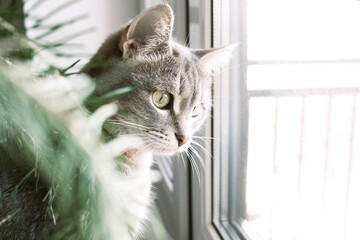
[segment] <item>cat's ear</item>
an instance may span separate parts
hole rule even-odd
[[[198,57],[200,61],[202,66],[204,67],[206,71],[210,73],[217,69],[217,68],[221,67],[229,62],[234,52],[238,47],[240,43],[236,43],[225,46],[216,48],[209,49],[206,49],[192,50],[193,54],[194,54]]]
[[[154,54],[171,54],[172,49],[171,46],[171,37],[173,25],[173,11],[167,4],[160,4],[144,11],[134,18],[131,23],[125,31],[119,42],[119,47],[122,52],[124,57],[130,56],[138,54],[143,55]]]

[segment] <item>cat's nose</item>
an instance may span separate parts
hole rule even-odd
[[[190,138],[183,136],[175,134],[176,138],[177,138],[178,144],[179,147],[187,143],[190,139]]]

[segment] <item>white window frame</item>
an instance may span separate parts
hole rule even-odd
[[[247,75],[247,45],[246,12],[246,1],[240,1],[232,2],[230,7],[229,1],[213,0],[213,35],[214,47],[222,46],[238,42],[239,46],[230,64],[222,69],[221,73],[216,76],[214,83],[213,137],[213,156],[214,154],[213,167],[213,222],[223,239],[240,239],[244,240],[249,238],[239,223],[239,213],[245,211],[245,196],[241,193],[245,193],[247,153],[248,120]],[[234,15],[236,18],[237,28],[233,27]]]
[[[212,158],[212,150],[211,150],[213,142],[211,138],[213,130],[213,121],[211,117],[209,117],[206,122],[202,134],[205,138],[201,145],[207,150],[198,149],[203,161],[195,157],[196,164],[199,166],[200,172],[199,180],[196,176],[196,174],[191,174],[191,202],[193,211],[191,215],[192,229],[192,238],[195,239],[222,239],[221,238],[213,223],[213,217],[212,208],[213,204],[212,200],[213,188],[213,161],[217,161]],[[197,1],[198,6],[195,8],[190,7],[190,12],[194,15],[194,19],[190,19],[190,24],[198,24],[200,28],[200,31],[196,33],[190,29],[190,47],[197,48],[209,48],[213,47],[213,10],[212,1]],[[193,45],[191,40],[196,37],[199,38],[194,42],[201,45]]]

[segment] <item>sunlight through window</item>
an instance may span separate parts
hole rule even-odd
[[[247,36],[248,45],[247,82],[249,101],[249,117],[245,228],[254,239],[274,239],[278,240],[299,239],[334,239],[360,239],[360,230],[355,226],[360,220],[360,208],[357,203],[360,198],[360,161],[358,148],[360,121],[360,100],[359,96],[360,78],[360,30],[360,2],[347,0],[317,1],[254,0],[248,1]]]

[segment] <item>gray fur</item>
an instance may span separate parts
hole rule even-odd
[[[128,86],[135,86],[136,89],[117,101],[119,108],[128,114],[120,114],[114,117],[109,121],[119,125],[119,134],[137,134],[142,137],[147,144],[152,153],[161,154],[171,154],[186,150],[190,142],[184,146],[178,147],[178,141],[176,136],[183,136],[189,139],[198,130],[205,120],[211,105],[212,70],[216,67],[217,58],[224,52],[230,53],[233,49],[223,48],[218,50],[192,50],[171,40],[171,33],[173,21],[173,13],[168,5],[159,5],[145,11],[138,16],[128,25],[108,38],[88,66],[95,65],[97,59],[107,60],[111,67],[93,70],[87,67],[83,70],[93,76],[101,87],[107,91],[113,89]],[[159,109],[152,103],[152,94],[158,90],[169,92],[173,97],[172,105],[165,109]],[[198,117],[192,118],[192,109],[199,104],[203,109]]]
[[[191,137],[194,132],[201,126],[206,117],[206,113],[209,109],[211,104],[211,78],[198,67],[198,59],[192,55],[185,57],[183,51],[187,51],[182,47],[173,43],[173,55],[164,56],[155,61],[140,62],[130,61],[114,61],[113,67],[99,78],[102,83],[112,89],[127,86],[137,86],[136,90],[133,91],[117,101],[119,108],[128,114],[119,114],[116,119],[132,123],[138,124],[147,128],[145,131],[126,126],[126,133],[141,133],[145,140],[152,140],[153,149],[159,149],[158,153],[165,152],[176,152],[177,148],[177,141],[174,134],[182,136]],[[178,112],[174,107],[162,110],[157,108],[152,102],[152,94],[157,90],[164,90],[173,95],[173,104],[179,104],[180,108]],[[199,103],[204,103],[205,108],[202,114],[197,119],[192,119],[191,114],[192,108]]]
[[[180,146],[176,136],[182,136],[190,139],[201,126],[205,120],[211,105],[212,71],[229,57],[233,47],[228,47],[209,50],[192,50],[172,41],[171,36],[174,18],[171,8],[167,5],[158,5],[143,12],[132,21],[117,32],[108,37],[102,46],[83,70],[97,81],[97,88],[93,95],[100,95],[111,90],[127,86],[136,86],[135,90],[119,98],[116,102],[121,112],[107,121],[115,125],[115,130],[119,135],[135,134],[144,140],[147,146],[124,153],[138,168],[137,180],[141,183],[133,187],[133,192],[139,198],[133,202],[146,203],[136,208],[132,217],[133,222],[128,223],[134,230],[135,236],[141,231],[140,227],[147,210],[146,204],[150,203],[150,167],[152,154],[172,154],[186,150],[190,146],[191,140]],[[0,201],[4,201],[1,206],[0,219],[8,219],[15,209],[29,209],[29,216],[16,215],[7,222],[14,228],[8,229],[0,225],[0,239],[40,239],[52,231],[50,220],[44,217],[46,205],[43,200],[47,190],[42,190],[37,192],[33,190],[34,183],[30,182],[18,193],[18,200],[12,202],[12,197],[8,191],[9,187],[20,181],[27,171],[22,172],[17,165],[8,165],[0,159]],[[166,91],[172,95],[172,103],[166,109],[159,109],[152,103],[152,94],[158,90]],[[198,116],[193,117],[191,112],[196,105],[204,109]],[[0,148],[0,155],[6,154]],[[120,235],[120,239],[127,239]]]

